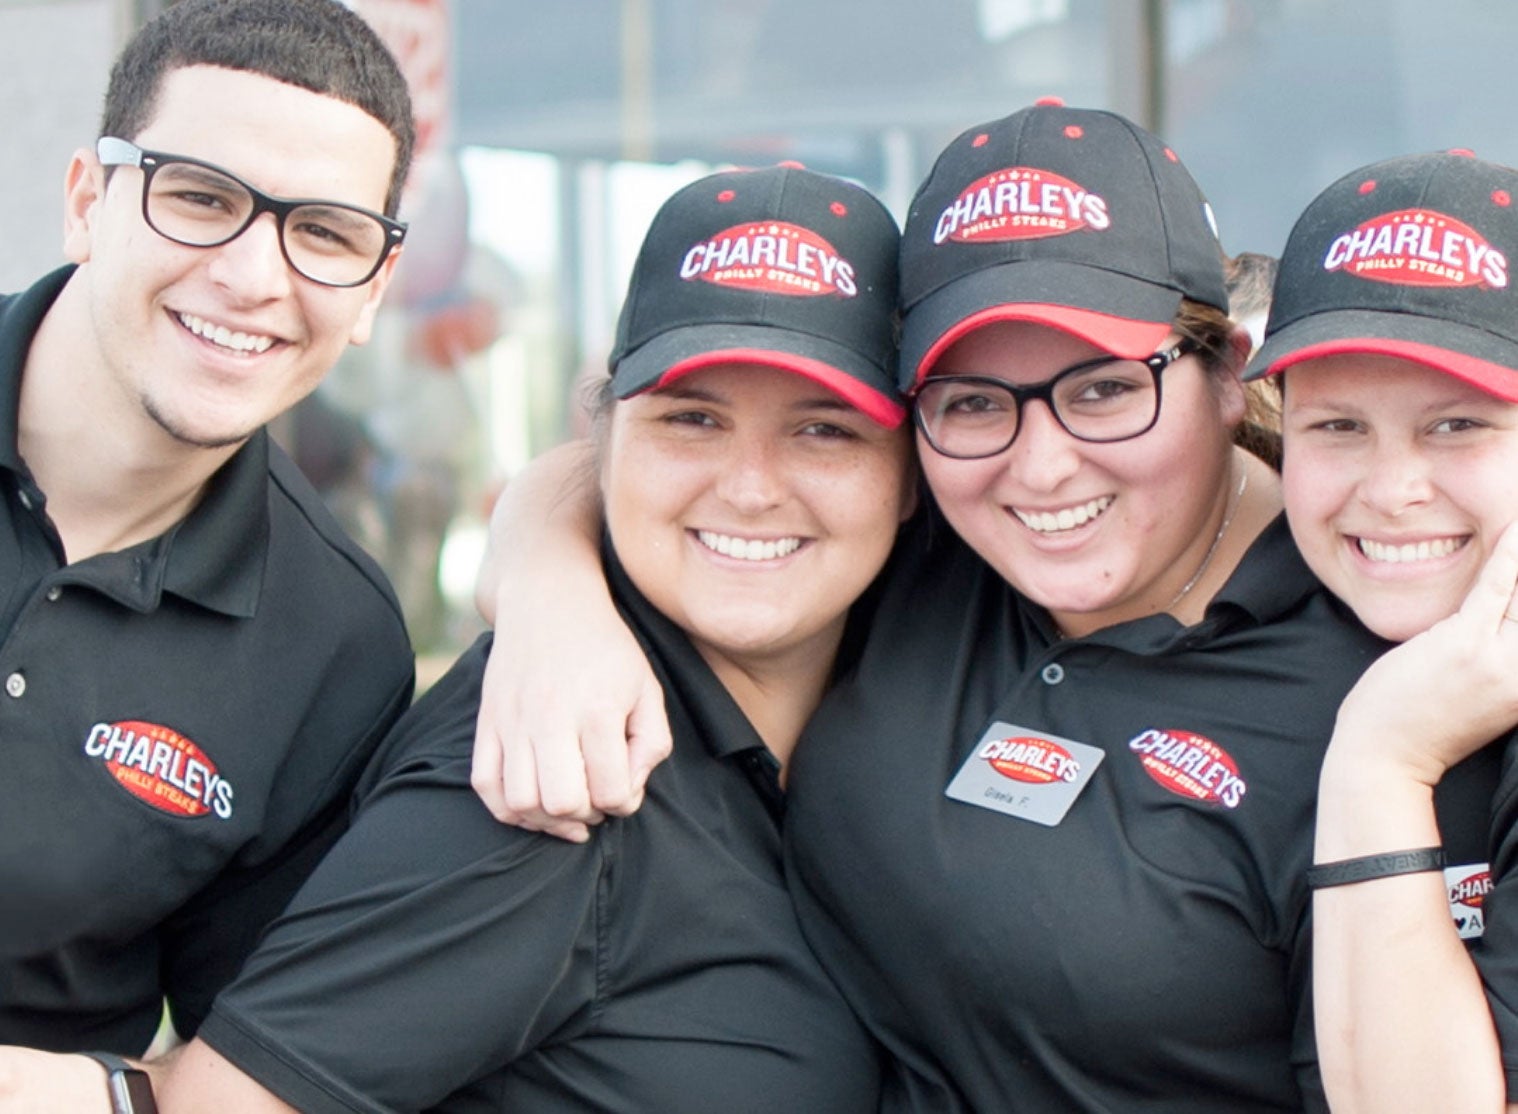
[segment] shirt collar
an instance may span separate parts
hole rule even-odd
[[[1113,625],[1076,641],[1086,644],[1111,646],[1138,654],[1154,654],[1194,646],[1248,619],[1253,625],[1266,625],[1278,620],[1313,594],[1326,592],[1300,556],[1283,514],[1272,520],[1252,543],[1225,584],[1212,599],[1200,624],[1187,628],[1167,612]],[[1037,627],[1050,643],[1058,640],[1046,612],[1027,603],[1026,608],[1037,613]]]
[[[255,614],[262,588],[269,540],[270,453],[279,451],[261,428],[212,476],[197,506],[166,538],[162,578],[163,589],[206,608],[245,619]]]
[[[19,399],[22,375],[32,339],[50,307],[76,268],[71,264],[47,274],[25,292],[7,298],[0,306],[0,465],[20,475],[30,477],[19,453]]]

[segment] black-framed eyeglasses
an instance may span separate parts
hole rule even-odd
[[[406,224],[358,206],[320,199],[285,199],[268,195],[226,170],[199,159],[142,149],[121,138],[106,136],[97,141],[97,155],[103,166],[135,166],[143,172],[142,214],[149,227],[171,241],[187,246],[208,248],[226,244],[242,234],[262,212],[275,214],[282,253],[293,270],[313,282],[334,287],[353,287],[368,282],[406,235]]]
[[[957,459],[978,459],[998,455],[1011,446],[1020,431],[1023,411],[1034,400],[1043,400],[1063,429],[1079,440],[1100,443],[1120,441],[1138,437],[1153,427],[1160,413],[1163,370],[1199,345],[1185,337],[1171,347],[1141,360],[1105,356],[1076,364],[1040,383],[1018,387],[995,377],[969,374],[936,376],[925,379],[912,394],[914,420],[932,448],[941,455]]]

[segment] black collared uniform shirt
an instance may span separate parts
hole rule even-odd
[[[0,822],[0,1041],[60,1050],[99,1048],[139,1055],[154,1036],[167,997],[179,1032],[187,1035],[345,823],[347,795],[374,746],[410,701],[414,667],[399,608],[381,572],[342,532],[303,477],[263,432],[256,435],[213,477],[200,503],[179,526],[143,544],[67,565],[42,492],[17,452],[17,415],[21,376],[30,339],[71,272],[64,268],[19,296],[0,299]]]
[[[1280,519],[1263,532],[1196,627],[1159,614],[1069,641],[938,522],[933,546],[919,534],[900,547],[856,673],[828,696],[793,756],[786,847],[793,893],[808,940],[895,1061],[883,1110],[1038,1114],[1238,1114],[1324,1109],[1311,1022],[1308,888],[1319,765],[1343,695],[1383,647],[1310,577]],[[1483,861],[1496,767],[1487,753],[1449,783],[1467,789],[1466,808],[1440,814],[1454,863]],[[1062,818],[1048,803],[1074,791]],[[945,792],[963,771],[966,793]]]
[[[698,1114],[874,1114],[880,1077],[876,1050],[804,942],[783,882],[776,765],[758,735],[681,631],[659,614],[613,569],[613,590],[662,680],[674,741],[673,756],[651,774],[645,803],[633,817],[607,819],[582,846],[498,824],[469,787],[470,755],[488,642],[482,641],[424,696],[385,745],[353,827],[273,928],[239,979],[220,997],[200,1036],[264,1086],[306,1113],[414,1110]]]

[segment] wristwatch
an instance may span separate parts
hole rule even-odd
[[[105,1052],[85,1052],[80,1053],[106,1068],[108,1085],[112,1102],[112,1114],[158,1114],[150,1078],[147,1072],[133,1066],[119,1056]]]

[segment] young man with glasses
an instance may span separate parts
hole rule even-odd
[[[76,152],[67,170],[64,249],[72,263],[0,303],[0,732],[7,764],[0,790],[6,837],[0,848],[0,1040],[44,1049],[141,1055],[157,1031],[166,999],[175,1029],[192,1034],[214,997],[344,824],[347,790],[380,737],[411,700],[412,660],[399,609],[381,571],[346,537],[263,427],[314,389],[348,344],[366,341],[406,230],[394,218],[414,139],[409,97],[394,61],[364,21],[333,0],[184,0],[144,27],[114,66],[98,145]],[[100,1068],[73,1056],[45,1062],[49,1085],[79,1079],[103,1102]],[[27,1059],[0,1064],[0,1087],[23,1084]],[[38,1108],[88,1109],[57,1093]]]

